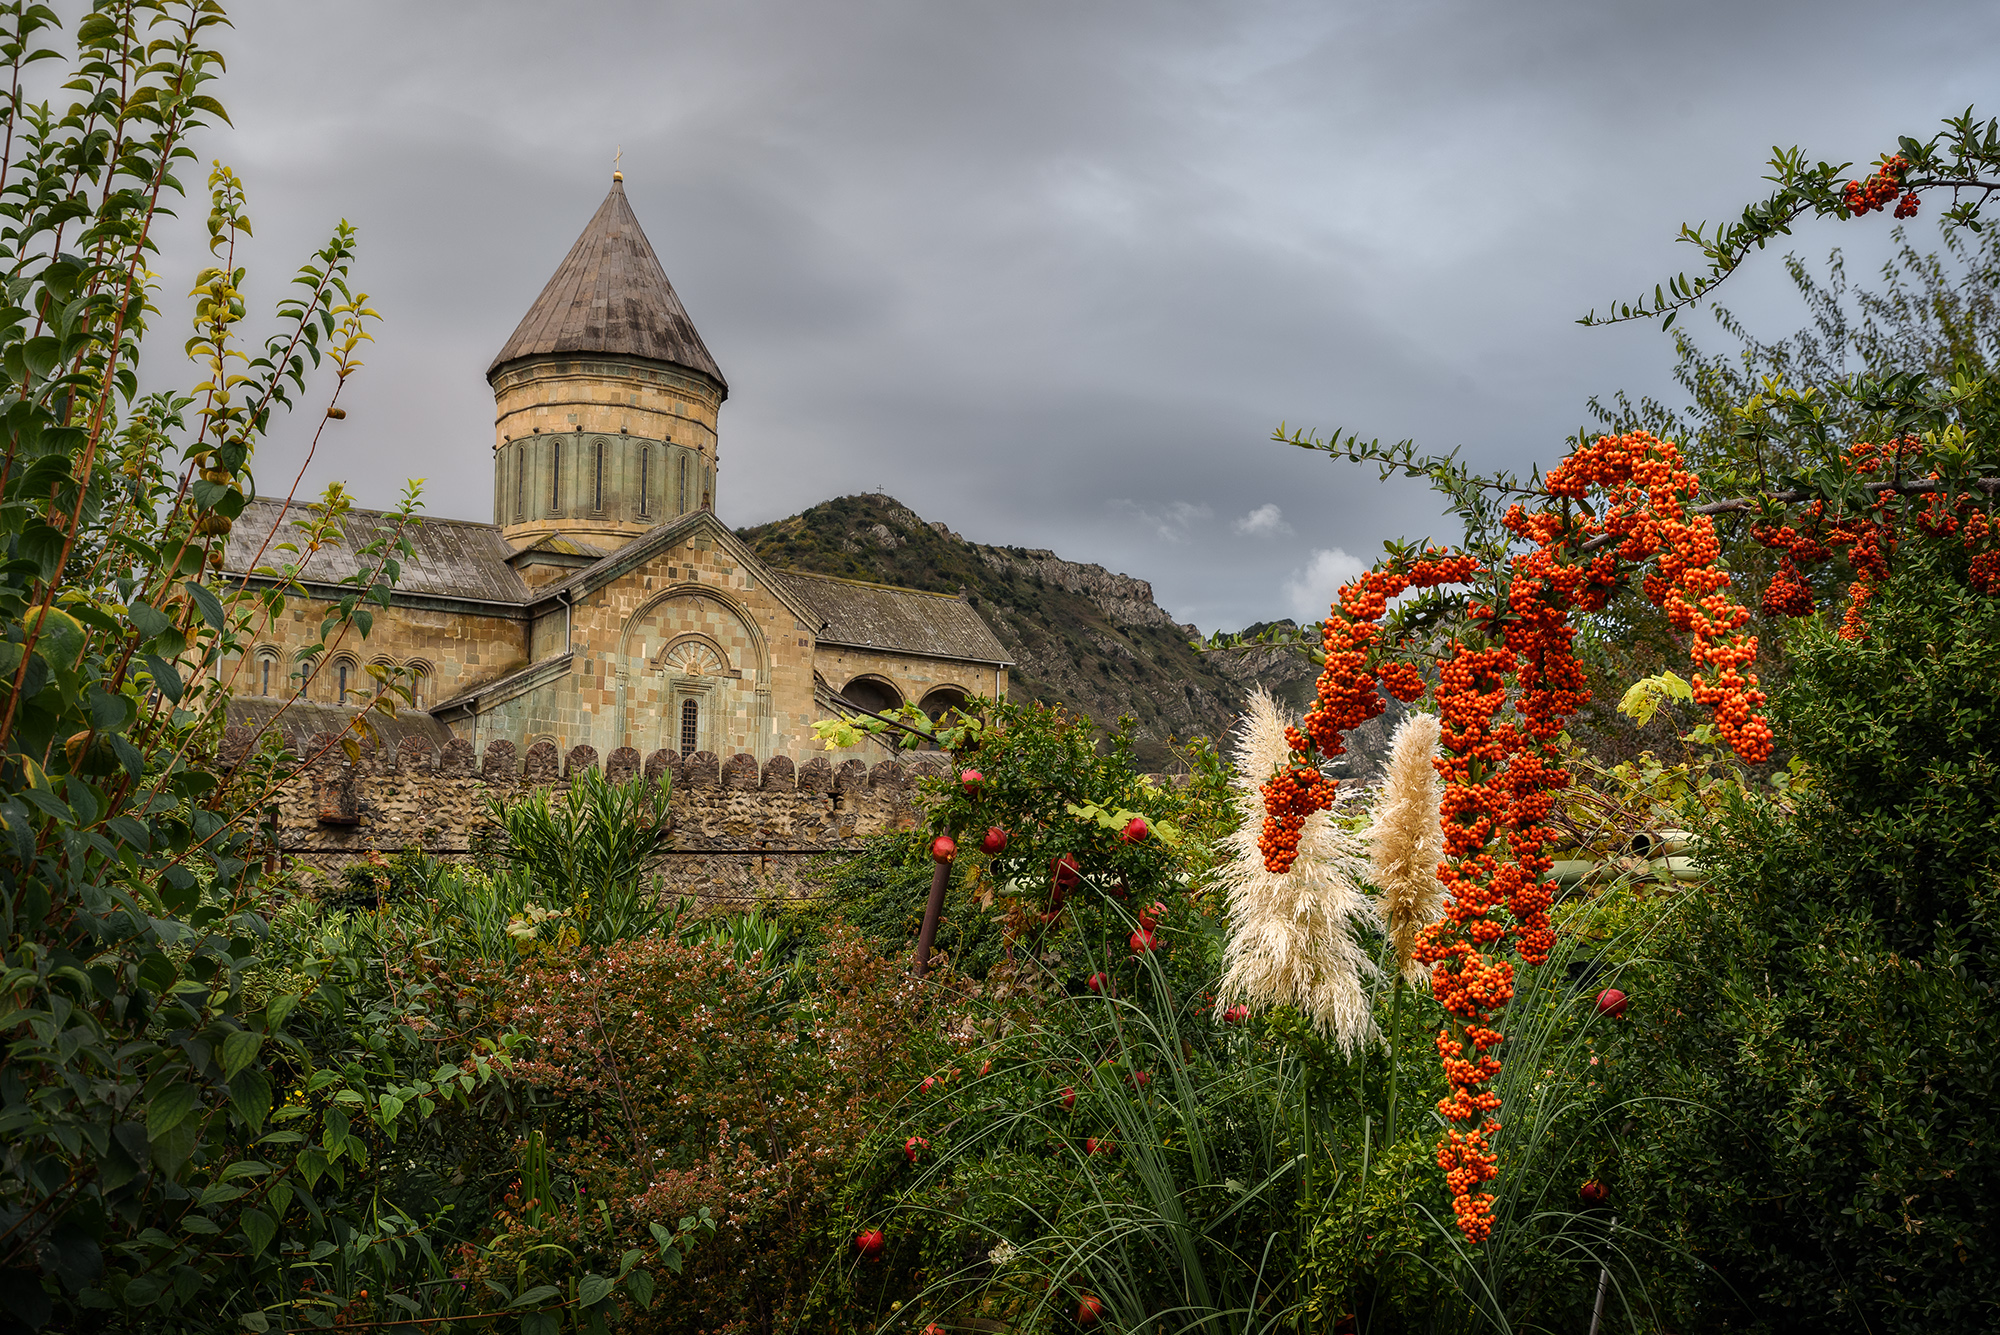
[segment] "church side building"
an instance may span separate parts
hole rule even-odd
[[[618,749],[802,759],[821,748],[809,729],[843,700],[877,710],[914,702],[934,717],[971,696],[1006,697],[1010,662],[991,630],[963,598],[768,568],[715,516],[719,416],[729,388],[672,287],[614,175],[611,191],[487,372],[496,403],[492,523],[426,517],[407,533],[415,554],[365,640],[352,631],[314,661],[300,661],[363,549],[396,521],[379,511],[351,510],[339,545],[312,553],[282,623],[265,628],[237,676],[231,722],[281,730],[298,745],[313,733],[342,731],[374,691],[369,664],[405,670],[419,706],[380,726],[389,745],[415,733],[438,745],[457,737],[482,750],[493,741]],[[230,532],[221,576],[255,586],[305,512],[260,498],[248,504]]]

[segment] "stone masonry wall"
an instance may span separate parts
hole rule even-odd
[[[671,834],[653,872],[663,894],[692,896],[705,904],[732,907],[810,895],[809,869],[820,856],[856,850],[870,834],[914,827],[919,820],[920,776],[942,773],[942,756],[921,754],[872,766],[851,759],[837,766],[819,756],[796,768],[788,757],[775,757],[761,766],[746,752],[723,761],[704,751],[684,757],[663,749],[642,760],[636,749],[618,748],[602,764],[612,781],[671,774]],[[303,752],[327,757],[301,772],[281,791],[277,804],[277,852],[286,863],[331,873],[372,852],[386,857],[413,847],[447,860],[467,857],[479,837],[496,832],[488,801],[540,788],[564,791],[575,774],[600,766],[596,749],[581,744],[562,757],[552,743],[539,742],[520,757],[511,742],[495,741],[480,755],[464,740],[449,741],[437,755],[423,738],[406,739],[397,751],[368,750],[354,763],[324,737]],[[251,739],[247,729],[230,728],[223,759],[232,760]]]

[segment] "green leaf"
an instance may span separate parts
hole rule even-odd
[[[213,629],[220,630],[224,628],[226,617],[221,603],[213,592],[199,583],[188,581],[183,586],[188,592],[204,621]]]
[[[635,1269],[626,1276],[625,1283],[628,1290],[642,1309],[650,1308],[654,1296],[655,1284],[648,1271],[641,1269]]]
[[[229,1087],[232,1105],[253,1132],[261,1129],[272,1108],[273,1094],[269,1078],[260,1070],[252,1068],[243,1070],[230,1078]]]
[[[250,1244],[252,1256],[259,1254],[268,1246],[275,1236],[277,1229],[275,1221],[262,1210],[253,1207],[244,1210],[240,1220],[241,1226]]]
[[[209,1206],[231,1202],[247,1194],[247,1188],[228,1182],[215,1182],[206,1187],[199,1196],[197,1203],[200,1207],[205,1209]]]
[[[239,1319],[241,1327],[248,1331],[255,1332],[259,1335],[270,1330],[270,1324],[269,1319],[263,1311],[254,1311],[242,1314]]]
[[[582,1278],[579,1285],[578,1300],[581,1306],[587,1308],[594,1306],[610,1295],[616,1283],[610,1278],[588,1272]]]
[[[177,1126],[195,1110],[199,1103],[195,1088],[184,1082],[175,1082],[153,1097],[147,1109],[147,1133],[149,1140],[156,1140]]]
[[[561,1291],[558,1287],[550,1285],[541,1285],[523,1292],[512,1300],[509,1306],[520,1307],[538,1304],[559,1296]]]
[[[221,1057],[225,1076],[233,1077],[254,1059],[264,1040],[264,1034],[253,1030],[237,1030],[227,1036],[222,1045]]]

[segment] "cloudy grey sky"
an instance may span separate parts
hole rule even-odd
[[[251,2],[237,4],[231,71],[219,90],[236,121],[198,146],[237,168],[251,194],[253,293],[266,298],[338,217],[361,229],[360,279],[385,321],[308,478],[346,480],[366,505],[392,503],[403,476],[423,475],[432,514],[490,518],[491,398],[482,373],[606,191],[617,144],[634,208],[732,388],[722,419],[719,512],[735,526],[773,519],[837,494],[881,488],[975,540],[1043,547],[1150,579],[1163,606],[1208,630],[1321,609],[1333,583],[1392,536],[1444,535],[1426,493],[1267,442],[1277,422],[1463,447],[1482,466],[1549,460],[1594,393],[1669,389],[1669,341],[1647,326],[1584,330],[1573,317],[1660,281],[1694,257],[1670,242],[1679,222],[1722,217],[1756,195],[1769,145],[1800,143],[1815,157],[1863,160],[1969,104],[2000,106],[2000,8],[1971,4],[1405,0],[1399,3],[733,0],[729,3]],[[1774,254],[1723,290],[1727,301],[1772,333],[1796,324]],[[1877,255],[1885,228],[1872,220],[1802,229],[1800,251]],[[296,469],[309,423],[284,425],[257,463],[266,487]],[[200,261],[180,233],[161,260],[169,297]]]

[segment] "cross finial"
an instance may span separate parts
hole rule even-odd
[[[614,169],[613,178],[614,182],[622,182],[622,170],[620,169],[622,161],[622,145],[619,145],[614,155]]]

